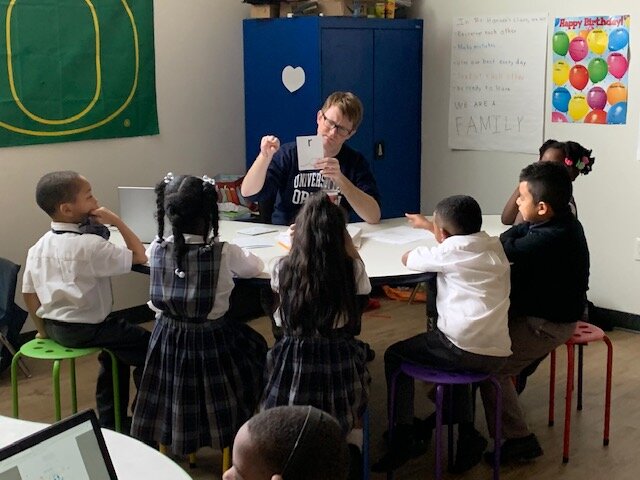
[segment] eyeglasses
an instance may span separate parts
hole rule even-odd
[[[332,120],[326,117],[324,112],[322,112],[322,117],[329,130],[334,129],[338,135],[345,137],[349,135],[351,132],[351,130],[345,127],[338,124]]]

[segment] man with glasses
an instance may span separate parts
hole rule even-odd
[[[249,200],[259,202],[275,198],[274,210],[271,219],[274,224],[288,225],[293,222],[298,211],[310,194],[320,190],[330,190],[339,191],[342,206],[349,211],[353,211],[367,223],[378,223],[380,219],[379,195],[375,180],[365,158],[358,152],[345,145],[346,141],[354,135],[362,119],[363,108],[361,101],[351,92],[334,92],[326,99],[322,108],[317,114],[317,134],[322,137],[324,156],[313,165],[318,169],[314,171],[299,171],[298,166],[298,156],[295,142],[282,145],[277,137],[268,135],[261,139],[260,152],[244,178],[241,189],[242,195]]]

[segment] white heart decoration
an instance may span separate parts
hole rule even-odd
[[[292,93],[298,90],[304,85],[305,81],[305,73],[303,67],[293,67],[288,65],[283,69],[282,74],[282,82],[285,87]]]

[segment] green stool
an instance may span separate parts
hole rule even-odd
[[[75,371],[75,359],[103,351],[107,352],[111,357],[113,383],[115,428],[117,432],[121,431],[120,403],[118,373],[118,367],[115,355],[109,350],[96,347],[86,348],[71,348],[65,347],[50,339],[34,339],[24,344],[12,359],[11,372],[13,407],[13,416],[17,419],[19,414],[18,403],[18,389],[17,374],[18,360],[23,356],[41,360],[53,360],[53,382],[55,406],[55,418],[58,422],[61,418],[60,381],[60,360],[70,360],[70,376],[72,408],[72,414],[77,412],[76,378]]]

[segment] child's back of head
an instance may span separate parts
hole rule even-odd
[[[473,197],[465,195],[454,195],[443,199],[435,206],[435,213],[438,217],[441,227],[445,229],[452,235],[468,235],[480,232],[482,224],[482,214],[480,206]]]
[[[45,174],[39,181],[36,187],[36,201],[39,207],[51,217],[55,216],[58,208],[61,204],[74,202],[81,187],[81,177],[76,171],[56,171]]]
[[[520,182],[526,182],[530,193],[535,203],[544,202],[552,208],[555,215],[568,212],[570,211],[569,202],[572,195],[572,182],[568,171],[564,166],[551,162],[536,162],[524,168],[519,175]]]

